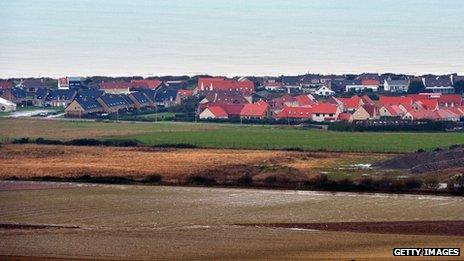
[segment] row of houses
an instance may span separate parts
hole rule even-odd
[[[321,122],[346,121],[358,121],[373,120],[383,118],[390,118],[412,120],[459,121],[464,115],[464,109],[461,95],[434,93],[423,93],[414,95],[398,96],[380,96],[378,101],[374,101],[368,96],[336,97],[332,96],[318,101],[312,94],[302,94],[294,96],[287,94],[276,97],[266,98],[262,96],[254,97],[246,92],[244,93],[232,88],[227,91],[216,86],[215,91],[208,89],[200,103],[197,112],[200,119],[228,119],[232,118],[251,119],[299,120]],[[373,84],[373,80],[364,79],[365,84]],[[204,91],[203,85],[199,82],[199,89]],[[394,83],[389,87],[394,88]]]
[[[425,92],[442,93],[455,93],[455,85],[459,82],[464,82],[464,76],[458,76],[457,74],[445,75],[427,75],[419,77],[403,75],[387,74],[380,75],[367,73],[359,75],[322,75],[312,74],[297,76],[284,76],[277,78],[269,78],[264,81],[263,86],[266,89],[272,91],[287,91],[296,90],[319,96],[330,96],[336,93],[349,92],[357,92],[366,91],[377,92],[381,90],[386,92],[401,93],[407,93],[412,82],[417,82],[422,85]]]

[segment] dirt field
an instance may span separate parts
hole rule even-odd
[[[277,223],[298,224],[329,222],[362,222],[405,221],[460,221],[464,215],[464,198],[452,197],[372,194],[336,193],[302,191],[175,187],[119,185],[102,185],[63,189],[12,190],[0,192],[0,223],[17,225],[0,227],[0,258],[19,256],[66,258],[143,259],[207,259],[211,260],[238,259],[278,259],[337,258],[352,259],[382,257],[391,259],[393,247],[464,247],[464,236],[449,236],[360,233],[306,229],[238,226],[233,224],[273,224]],[[30,226],[21,227],[22,223]]]
[[[75,177],[84,175],[99,176],[142,177],[155,174],[162,175],[164,180],[179,180],[190,174],[205,173],[214,176],[216,180],[232,179],[243,176],[246,171],[257,172],[256,179],[263,178],[269,174],[279,173],[283,175],[289,175],[293,178],[306,178],[318,174],[324,169],[356,163],[369,163],[392,156],[383,154],[291,152],[284,151],[232,150],[210,149],[164,149],[142,148],[90,147],[81,147],[25,144],[27,145],[3,145],[0,149],[0,178],[6,178],[10,177],[25,178],[50,176],[63,177]]]

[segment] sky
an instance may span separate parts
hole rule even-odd
[[[0,77],[77,76],[105,75],[110,76],[137,75],[141,76],[206,74],[231,76],[240,75],[272,75],[314,73],[335,73],[392,72],[413,74],[432,73],[464,73],[464,0],[226,0],[0,0]]]

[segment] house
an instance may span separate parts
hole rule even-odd
[[[171,107],[177,105],[176,100],[178,90],[172,89],[167,89],[161,88],[156,91],[155,98],[155,105],[157,106],[161,106],[166,107],[164,108]]]
[[[283,88],[287,89],[290,93],[290,89],[294,89],[301,90],[301,84],[300,82],[302,77],[300,76],[283,76],[282,75],[281,80],[283,87]]]
[[[125,94],[129,93],[133,83],[120,81],[118,82],[102,82],[100,85],[100,89],[104,91],[105,93],[110,94]]]
[[[410,106],[413,104],[413,100],[411,97],[407,96],[379,96],[379,106],[394,105],[403,105]]]
[[[79,89],[83,86],[81,77],[61,77],[63,78],[59,78],[57,82],[57,86],[59,90],[64,89]]]
[[[458,94],[443,94],[438,97],[438,102],[439,106],[444,107],[448,107],[461,106],[462,104],[462,96]]]
[[[92,98],[96,99],[105,93],[104,91],[97,89],[79,89],[77,93],[77,96]]]
[[[435,93],[454,93],[454,89],[451,76],[433,76],[429,75],[422,78],[422,81],[424,86],[427,91]]]
[[[77,96],[65,109],[65,116],[68,117],[72,117],[81,118],[90,115],[103,112],[103,108],[99,102],[94,98],[84,97],[86,96]]]
[[[246,79],[242,81],[231,80],[221,77],[198,77],[198,82],[196,90],[199,94],[205,91],[211,91],[234,92],[239,92],[245,95],[251,95],[255,91],[255,87],[253,82]]]
[[[414,101],[414,102],[412,106],[415,110],[421,110],[419,109],[426,110],[436,110],[439,108],[437,99],[422,99],[420,100]]]
[[[375,105],[375,103],[368,95],[364,95],[362,96],[361,97],[362,103],[365,105]]]
[[[408,78],[401,78],[397,79],[389,77],[388,78],[384,80],[384,89],[385,91],[394,92],[407,92],[409,88],[410,82]]]
[[[134,108],[139,109],[139,110],[148,107],[154,107],[154,102],[147,97],[143,92],[139,92],[135,91],[137,92],[132,92],[127,95],[127,97],[131,100],[134,105]]]
[[[224,108],[218,105],[210,105],[212,106],[207,106],[199,115],[199,119],[228,119],[228,115]]]
[[[31,101],[33,106],[35,106],[40,107],[45,106],[46,102],[45,102],[50,92],[50,90],[44,88],[42,89],[38,89],[29,100]]]
[[[323,85],[321,86],[314,91],[314,94],[320,96],[331,96],[335,94],[335,92],[330,89],[330,88],[325,85]]]
[[[57,90],[51,90],[46,97],[44,102],[44,106],[57,107],[67,107],[75,97],[77,95],[77,91],[73,89],[59,89]]]
[[[294,101],[296,102],[296,106],[309,106],[313,105],[317,103],[316,99],[310,94],[304,94],[302,95],[301,95],[293,97]],[[293,103],[294,105],[294,102],[287,103],[288,106],[292,106]]]
[[[371,120],[378,119],[380,116],[377,109],[374,105],[364,105],[360,107],[353,113],[353,120],[358,121]]]
[[[342,97],[338,98],[333,97],[329,98],[328,102],[331,103],[339,105],[339,106],[343,112],[352,112],[356,111],[359,107],[363,105],[363,101],[362,100],[359,96],[356,95],[351,97],[347,98]]]
[[[318,103],[314,105],[313,105],[311,109],[311,113],[312,115],[311,119],[314,121],[319,122],[332,122],[337,120],[340,113],[341,112],[339,107],[334,104],[328,103]]]
[[[276,113],[274,117],[277,119],[291,119],[304,120],[308,120],[312,118],[312,108],[310,107],[292,107],[284,106],[280,112]]]
[[[406,110],[402,109],[402,106],[400,105],[383,105],[379,110],[379,116],[382,117],[401,117],[405,114]]]
[[[133,104],[129,103],[124,94],[118,94],[106,93],[98,98],[97,99],[98,103],[99,103],[105,112],[110,114],[114,113],[118,113],[120,111],[125,111],[129,109],[132,105]]]
[[[273,109],[278,110],[279,110],[287,106],[288,107],[294,107],[298,106],[298,103],[294,97],[288,94],[284,94],[283,96],[272,99],[271,100],[269,103],[269,104]]]
[[[153,79],[155,80],[144,79],[142,80],[132,80],[131,83],[131,87],[136,88],[144,88],[154,90],[161,86],[162,84],[163,83],[159,80]]]
[[[17,105],[13,102],[0,97],[0,112],[8,112],[15,111]]]
[[[11,89],[6,89],[2,90],[2,92],[1,97],[5,99],[13,102],[19,105],[27,105],[28,102],[27,93],[25,90],[18,88],[13,88]]]
[[[278,82],[274,79],[269,79],[264,82],[264,88],[267,90],[272,91],[276,91],[283,90],[283,84],[280,82]]]
[[[39,79],[28,79],[22,80],[15,86],[18,88],[20,88],[26,91],[27,95],[33,95],[37,90],[42,89],[46,89],[47,87],[45,82],[43,78]]]
[[[11,82],[7,81],[0,81],[0,90],[12,89],[13,88],[13,84]]]
[[[263,119],[268,117],[269,107],[269,106],[266,102],[262,101],[259,102],[251,104],[244,104],[243,107],[240,112],[240,117],[243,119]]]
[[[180,89],[179,91],[178,89],[177,95],[175,101],[176,99],[176,104],[181,104],[181,103],[194,95],[194,90],[190,90]]]
[[[212,91],[205,91],[201,93],[204,98],[199,102],[202,103],[220,102],[223,103],[232,103],[236,104],[249,103],[249,100],[244,97],[241,92],[230,92],[216,91],[218,92]]]
[[[369,90],[375,92],[377,92],[380,84],[379,80],[373,79],[364,79],[360,80],[356,80],[345,86],[345,87],[346,92],[357,92]]]

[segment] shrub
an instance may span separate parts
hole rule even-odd
[[[101,145],[106,146],[127,147],[136,147],[140,145],[140,142],[136,140],[105,140],[101,142]]]
[[[436,190],[439,188],[439,183],[437,179],[435,178],[427,178],[424,183],[424,186],[429,189]]]
[[[22,137],[24,138],[15,139],[11,142],[14,144],[25,144],[30,143],[30,139],[26,137]]]
[[[252,185],[253,181],[252,176],[248,174],[246,174],[241,177],[237,179],[237,184],[243,186],[248,186]]]
[[[208,177],[201,175],[191,175],[186,178],[186,180],[187,184],[198,185],[212,185],[217,184],[216,180],[213,178]]]
[[[155,174],[153,174],[148,176],[143,179],[143,182],[150,183],[157,183],[161,182],[163,177],[161,175]]]
[[[62,141],[58,140],[51,140],[39,137],[35,141],[35,143],[39,144],[54,145],[62,145],[63,143]]]
[[[97,146],[102,145],[102,142],[96,139],[74,139],[64,143],[67,145],[84,146]]]
[[[417,150],[417,153],[421,153],[425,152],[425,150],[421,148]]]
[[[404,181],[404,185],[405,189],[409,190],[412,189],[418,189],[422,187],[422,180],[415,178],[409,178]]]
[[[198,148],[198,146],[192,144],[188,144],[181,143],[177,144],[158,144],[151,147],[160,148]]]

